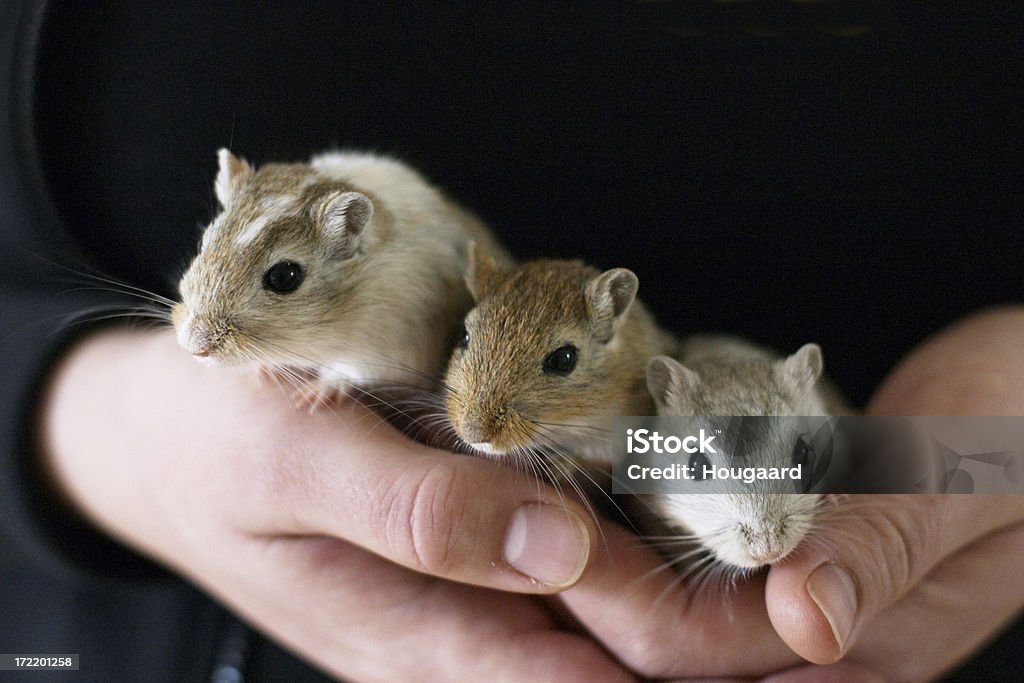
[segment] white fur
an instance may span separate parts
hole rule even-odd
[[[265,198],[259,203],[263,212],[258,218],[254,220],[239,233],[235,240],[235,244],[240,247],[246,246],[259,236],[268,226],[292,215],[299,209],[299,199],[289,195],[273,195]]]
[[[195,317],[193,312],[189,311],[185,317],[180,323],[176,325],[176,337],[178,342],[181,347],[191,352],[192,348],[193,329]]]
[[[657,496],[656,501],[659,514],[669,520],[685,520],[685,525],[677,525],[682,529],[697,535],[703,545],[720,560],[738,567],[753,568],[779,561],[791,553],[811,528],[818,499],[818,495],[774,494],[672,494]],[[774,500],[767,496],[777,496]]]
[[[285,218],[295,213],[301,208],[300,199],[292,195],[272,195],[262,199],[260,205],[268,219],[272,222]]]
[[[269,216],[263,215],[253,221],[235,238],[235,246],[243,247],[255,240],[258,235],[260,235],[270,222]]]
[[[200,249],[205,250],[215,236],[220,230],[223,224],[223,212],[205,229],[202,235],[201,245]]]

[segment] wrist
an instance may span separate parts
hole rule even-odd
[[[123,328],[107,328],[84,337],[71,347],[55,366],[42,391],[38,405],[36,432],[36,465],[42,487],[50,498],[68,514],[80,517],[116,536],[120,535],[119,514],[124,514],[125,498],[133,489],[130,469],[122,456],[125,433],[131,430],[133,400],[128,388],[132,382],[146,382],[145,361],[153,335]]]

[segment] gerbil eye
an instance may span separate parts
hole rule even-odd
[[[810,488],[812,483],[813,468],[812,463],[815,453],[813,447],[807,442],[803,436],[799,436],[794,445],[791,461],[793,467],[801,466],[801,486],[802,492],[806,493]]]
[[[705,479],[704,468],[712,466],[706,455],[698,452],[691,455],[688,462],[688,467],[691,479],[701,481]]]
[[[464,326],[458,344],[459,349],[465,349],[468,347],[470,340],[470,335]]]
[[[577,359],[577,349],[572,343],[559,348],[552,352],[544,359],[543,368],[545,374],[552,374],[564,376],[569,374],[574,370]]]
[[[286,294],[295,291],[304,281],[305,274],[302,266],[292,261],[283,261],[273,265],[264,273],[262,283],[264,289],[281,294]]]

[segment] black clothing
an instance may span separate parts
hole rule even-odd
[[[1021,33],[1024,9],[1020,4],[756,3],[238,3],[54,3],[6,1],[0,12],[0,309],[0,652],[81,653],[82,672],[52,674],[56,681],[207,681],[234,620],[193,587],[57,511],[34,482],[32,433],[35,400],[53,358],[86,326],[66,324],[69,316],[90,306],[131,303],[109,292],[80,291],[59,263],[88,267],[168,296],[214,209],[211,188],[217,147],[228,146],[251,161],[299,160],[333,145],[395,153],[476,210],[518,256],[580,256],[601,267],[627,266],[641,277],[640,297],[674,331],[729,330],[789,351],[810,340],[823,344],[829,374],[860,404],[889,368],[922,337],[976,307],[1022,298]],[[248,681],[317,680],[318,674],[255,635],[244,663]],[[962,674],[999,677],[1018,670],[1024,659],[1006,646],[1024,630],[1018,627]]]

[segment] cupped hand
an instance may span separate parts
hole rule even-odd
[[[929,681],[963,661],[1024,608],[1024,495],[880,495],[846,497],[819,518],[816,531],[791,558],[737,585],[731,594],[700,595],[691,588],[668,589],[672,571],[650,575],[660,561],[624,550],[626,543],[615,530],[607,535],[618,552],[597,556],[585,579],[559,597],[621,661],[649,678],[798,681]],[[989,311],[959,323],[916,350],[885,381],[868,408],[873,415],[1024,415],[1024,366],[1019,361],[1024,335],[1024,308]]]
[[[890,496],[848,501],[819,524],[829,532],[805,543],[794,557],[737,586],[726,602],[676,587],[672,571],[655,572],[663,561],[625,529],[594,519],[574,500],[511,470],[414,445],[352,402],[333,413],[301,414],[234,373],[200,367],[159,334],[142,343],[135,334],[109,333],[81,345],[58,373],[47,404],[45,430],[56,480],[80,510],[107,531],[192,578],[278,639],[328,671],[357,680],[432,679],[544,680],[629,679],[627,669],[647,678],[728,678],[786,680],[915,680],[934,677],[968,655],[1020,609],[1024,596],[1018,577],[1024,563],[1023,510],[1016,497]],[[1023,414],[1024,368],[1016,368],[1016,350],[1024,334],[1024,312],[1005,309],[967,320],[913,353],[882,387],[869,408],[880,414]]]
[[[353,401],[313,414],[294,410],[286,397],[258,387],[249,373],[202,366],[178,349],[171,334],[106,331],[78,343],[56,372],[43,404],[44,455],[56,483],[76,509],[105,531],[195,581],[263,630],[324,670],[350,680],[510,680],[607,681],[633,678],[589,637],[564,630],[551,610],[536,596],[577,582],[589,562],[597,535],[594,521],[581,505],[529,477],[488,462],[434,450],[412,443]]]
[[[856,496],[844,500],[819,522],[820,533],[791,560],[771,568],[766,588],[768,611],[775,629],[798,654],[815,663],[829,663],[840,659],[872,669],[891,681],[931,680],[967,657],[1024,608],[1024,495],[977,495]],[[1024,308],[1006,308],[975,315],[940,333],[909,356],[884,383],[869,406],[869,413],[888,415],[1024,415],[1024,366],[1019,359],[1024,337]]]
[[[44,450],[56,484],[81,513],[111,535],[196,582],[260,628],[324,670],[352,681],[428,680],[597,681],[669,676],[757,674],[801,661],[772,630],[763,602],[763,579],[739,587],[726,610],[717,599],[693,599],[669,571],[657,571],[663,560],[625,529],[595,518],[572,496],[495,463],[438,451],[413,443],[354,401],[313,413],[294,410],[288,397],[259,386],[247,372],[201,366],[178,349],[170,335],[109,331],[80,343],[57,371],[43,406]]]

